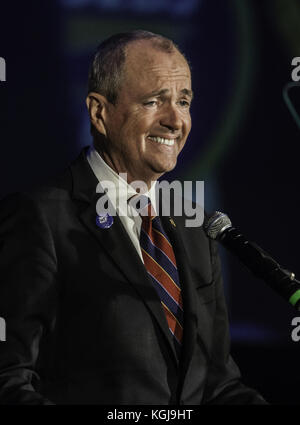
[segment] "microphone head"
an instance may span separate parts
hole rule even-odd
[[[220,238],[225,230],[230,227],[232,227],[232,224],[228,216],[222,212],[216,211],[210,217],[206,218],[205,218],[203,227],[205,232],[208,237],[214,240]]]

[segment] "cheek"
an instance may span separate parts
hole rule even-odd
[[[131,119],[127,122],[126,130],[128,135],[130,134],[132,137],[140,141],[141,139],[145,140],[144,136],[149,133],[151,126],[152,124],[153,126],[153,121],[151,117],[139,114],[135,114],[137,115],[131,116]]]
[[[180,147],[180,151],[182,150],[186,142],[192,126],[191,118],[189,117],[184,120],[184,133],[183,131],[184,139]]]
[[[138,160],[142,154],[147,153],[147,149],[149,148],[149,144],[147,144],[146,136],[149,132],[151,122],[143,116],[142,118],[140,114],[134,114],[129,117],[127,121],[125,119],[124,124],[120,129],[119,141],[121,138],[122,142],[123,149],[127,151],[130,155]]]
[[[188,114],[185,118],[184,120],[185,124],[185,126],[187,134],[190,132],[192,125],[191,116],[189,112]]]
[[[184,144],[185,143],[188,136],[190,132],[192,124],[191,121],[191,117],[189,116],[185,116],[183,119],[183,123],[182,132],[184,140]]]

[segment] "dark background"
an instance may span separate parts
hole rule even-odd
[[[51,0],[53,1],[2,2],[0,8],[0,56],[6,59],[6,82],[0,82],[0,197],[39,182],[63,169],[91,141],[85,103],[88,62],[98,43],[113,33],[140,28],[160,33],[176,41],[191,61],[195,98],[192,108],[193,126],[189,141],[179,159],[178,166],[168,177],[184,180],[205,180],[205,208],[209,211],[219,210],[227,212],[236,227],[270,253],[284,266],[297,274],[299,269],[298,228],[300,200],[298,178],[300,127],[293,118],[283,98],[283,89],[291,82],[292,58],[300,55],[300,2],[296,0],[165,0],[157,1]],[[262,282],[251,276],[236,259],[221,249],[224,272],[224,280],[231,326],[233,356],[241,368],[245,383],[258,389],[273,404],[299,404],[300,398],[298,360],[300,356],[300,344],[291,340],[291,320],[299,314]],[[295,107],[300,109],[300,87],[293,87],[289,93]]]

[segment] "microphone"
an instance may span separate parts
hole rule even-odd
[[[248,241],[237,229],[233,227],[229,217],[224,213],[216,211],[209,217],[205,218],[203,227],[205,232],[210,239],[217,240],[230,251],[237,256],[242,263],[257,277],[262,279],[276,292],[288,301],[300,312],[300,282],[295,279],[295,274],[283,268],[267,253],[261,248],[253,242]]]

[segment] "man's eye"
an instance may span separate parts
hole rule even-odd
[[[186,100],[181,100],[180,99],[179,104],[184,107],[189,107],[190,106],[190,102],[189,102]]]
[[[147,106],[151,106],[149,107],[153,106],[156,106],[157,105],[157,101],[147,101],[149,102],[145,102],[144,105]]]

